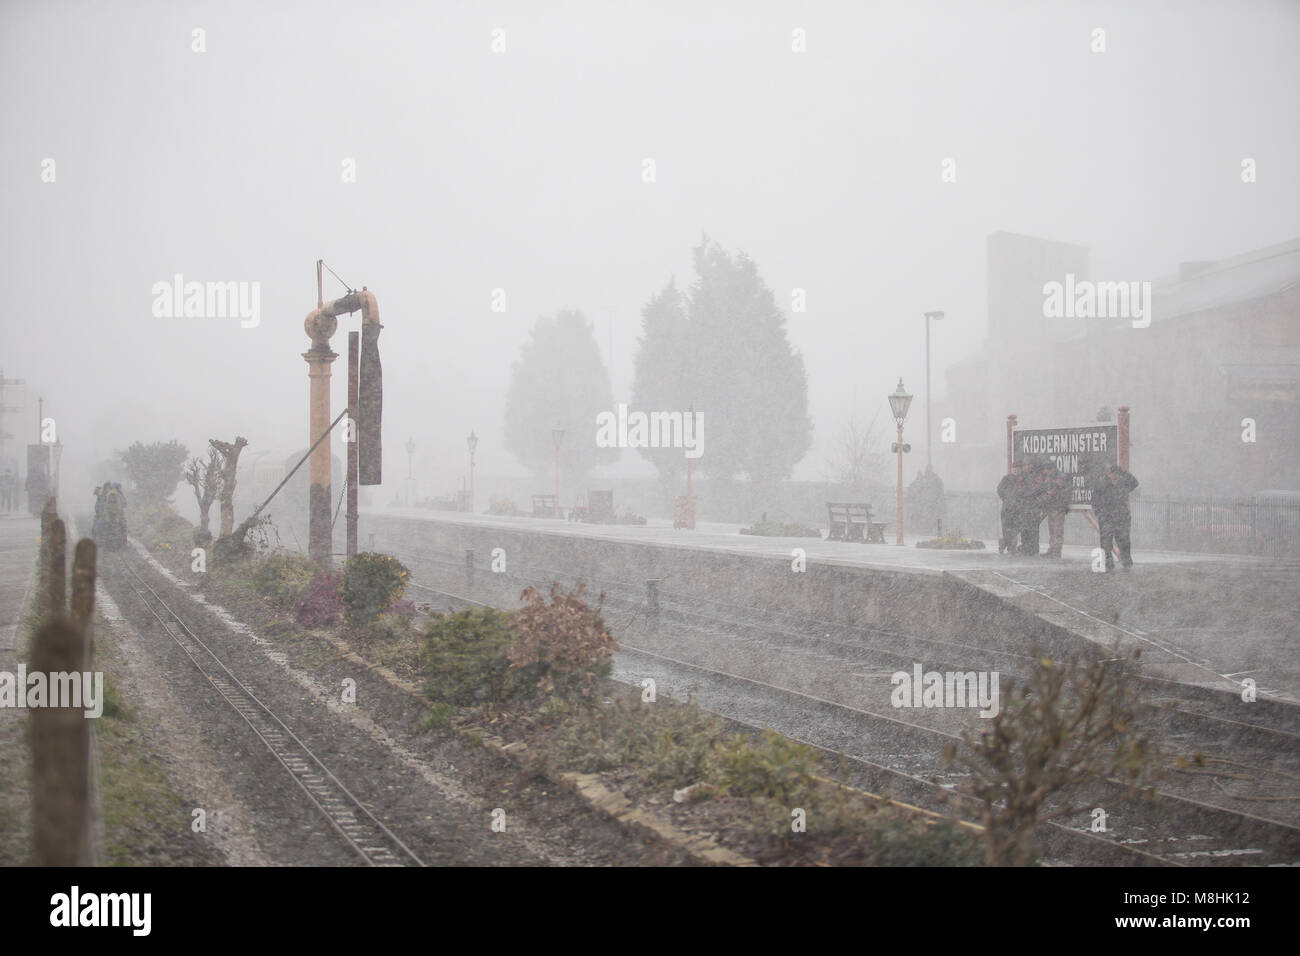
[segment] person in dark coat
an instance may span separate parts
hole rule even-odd
[[[1046,514],[1049,534],[1049,548],[1042,556],[1058,558],[1062,557],[1065,518],[1069,510],[1071,493],[1069,480],[1056,464],[1049,460],[1038,469],[1040,490],[1042,495],[1042,506]]]
[[[1028,459],[1023,467],[1020,482],[1021,542],[1021,554],[1037,557],[1039,553],[1040,527],[1045,514],[1043,503],[1044,499],[1042,464],[1034,459]]]
[[[1113,544],[1118,544],[1122,566],[1126,570],[1132,567],[1130,531],[1131,519],[1128,496],[1139,484],[1134,476],[1116,464],[1108,467],[1104,473],[1094,476],[1089,485],[1091,489],[1091,505],[1100,529],[1100,547],[1104,551],[1106,571],[1114,570]]]
[[[1012,462],[1011,471],[1001,479],[996,489],[1001,502],[1001,516],[1002,536],[999,541],[999,553],[1015,553],[1020,532],[1020,508],[1022,463],[1018,460]]]

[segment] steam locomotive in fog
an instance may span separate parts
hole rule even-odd
[[[112,551],[120,550],[125,547],[127,536],[126,509],[125,497],[120,484],[107,482],[95,490],[96,497],[95,514],[92,530],[92,536],[99,548]]]

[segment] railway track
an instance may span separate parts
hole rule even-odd
[[[905,652],[861,636],[916,640],[914,635],[888,635],[827,621],[811,621],[812,634],[781,628],[779,616],[732,607],[721,622],[660,594],[658,612],[649,614],[642,590],[624,583],[585,579],[605,596],[606,617],[611,606],[625,614],[615,621],[625,662],[638,661],[627,679],[652,677],[670,692],[700,691],[710,709],[746,727],[771,726],[849,763],[854,785],[888,791],[920,805],[934,807],[950,798],[959,776],[938,761],[942,746],[956,735],[941,728],[898,719],[897,714],[853,707],[815,693],[684,658],[694,656],[688,643],[675,653],[664,647],[639,647],[626,642],[636,632],[638,642],[675,624],[690,631],[696,644],[732,639],[780,641],[831,653],[828,667],[836,669],[835,655],[871,655],[882,663],[923,660],[936,669],[943,644],[966,653],[985,649],[922,639]],[[1245,811],[1165,789],[1157,805],[1126,803],[1123,840],[1090,833],[1084,820],[1074,827],[1060,821],[1048,828],[1044,848],[1071,858],[1097,862],[1137,864],[1294,864],[1300,861],[1300,829],[1290,821]],[[1289,707],[1269,711],[1276,720],[1259,724],[1222,716],[1188,689],[1144,680],[1149,688],[1171,700],[1159,715],[1166,733],[1195,737],[1199,743],[1249,748],[1238,762],[1276,760],[1280,752],[1295,755],[1298,736],[1287,725],[1293,718]],[[488,576],[498,586],[501,578],[532,584],[569,578],[545,569],[516,569],[514,573]],[[1089,806],[1119,807],[1123,787],[1112,781],[1097,784]],[[1021,673],[1032,656],[1004,650],[995,659]],[[418,586],[480,607],[484,603],[439,586]],[[438,557],[435,562],[451,576],[465,571],[464,566]],[[1284,782],[1300,779],[1279,770]],[[975,667],[967,656],[959,670]],[[919,657],[913,652],[928,647],[927,656]],[[862,751],[869,740],[873,751]]]
[[[744,677],[704,668],[620,643],[619,656],[637,656],[654,664],[620,675],[617,668],[613,678],[635,687],[643,677],[652,677],[664,690],[681,700],[698,689],[701,674],[750,690],[757,689],[775,699],[757,700],[753,694],[740,706],[734,697],[721,707],[712,693],[707,709],[740,729],[758,731],[770,726],[779,729],[791,712],[789,701],[798,697],[796,711],[805,716],[809,707],[824,708],[830,713],[845,712],[851,720],[878,716]],[[836,764],[841,781],[870,792],[886,792],[931,812],[942,812],[955,796],[943,782],[918,776],[896,766],[888,766],[851,751],[854,739],[861,739],[862,729],[840,724],[838,733],[803,736],[793,732],[785,735],[814,748]],[[1055,832],[1044,843],[1049,852],[1076,862],[1116,865],[1185,865],[1095,836],[1088,832],[1053,822],[1048,827]],[[411,582],[411,587],[449,599],[449,608],[494,606],[442,588]],[[946,777],[957,777],[940,768],[935,768]],[[905,727],[905,722],[884,718]]]
[[[306,799],[363,863],[370,866],[425,866],[419,857],[365,807],[302,740],[262,701],[245,686],[122,555],[118,555],[126,582],[137,598],[218,694],[243,720],[301,790]]]

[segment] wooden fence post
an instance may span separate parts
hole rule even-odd
[[[85,637],[86,656],[83,668],[88,671],[93,669],[94,654],[93,649],[93,615],[97,566],[97,546],[91,538],[83,538],[77,543],[74,555],[70,605],[70,612],[73,625],[81,630]]]
[[[67,606],[66,528],[62,519],[56,516],[49,522],[48,547],[45,551],[47,562],[44,569],[45,603],[44,608],[46,621],[67,615]]]
[[[90,724],[83,712],[84,695],[78,706],[43,706],[30,709],[34,862],[39,866],[84,866],[90,864],[89,766]],[[80,672],[85,658],[85,634],[63,617],[48,622],[38,633],[32,651],[32,673],[44,674],[49,685],[54,674]]]

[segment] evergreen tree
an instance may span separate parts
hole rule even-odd
[[[687,411],[692,405],[704,418],[704,454],[697,465],[711,476],[727,479],[743,474],[759,485],[785,479],[811,446],[813,426],[807,412],[807,377],[802,357],[789,344],[783,315],[770,288],[760,278],[756,264],[742,252],[733,256],[706,237],[694,251],[696,280],[685,300],[685,323],[679,321],[681,297],[672,283],[649,302],[643,314],[643,330],[634,393],[639,400],[654,400],[657,410]],[[648,455],[662,471],[673,464],[671,456]]]
[[[642,310],[642,334],[638,342],[630,409],[640,411],[689,411],[691,402],[685,364],[688,327],[686,297],[676,288],[675,278],[650,300]],[[642,447],[637,451],[657,468],[670,501],[679,477],[685,470],[684,450],[680,449]]]
[[[156,442],[146,445],[138,441],[124,451],[118,453],[140,503],[170,503],[171,497],[183,476],[183,468],[189,453],[185,446],[174,440],[166,443]]]
[[[617,448],[599,448],[595,442],[597,414],[615,411],[608,372],[600,356],[592,326],[578,310],[563,310],[551,317],[539,316],[514,365],[506,402],[505,421],[505,446],[519,461],[539,474],[550,474],[556,459],[551,430],[558,422],[566,431],[559,451],[562,475],[578,478],[595,466],[616,461],[620,453]]]

